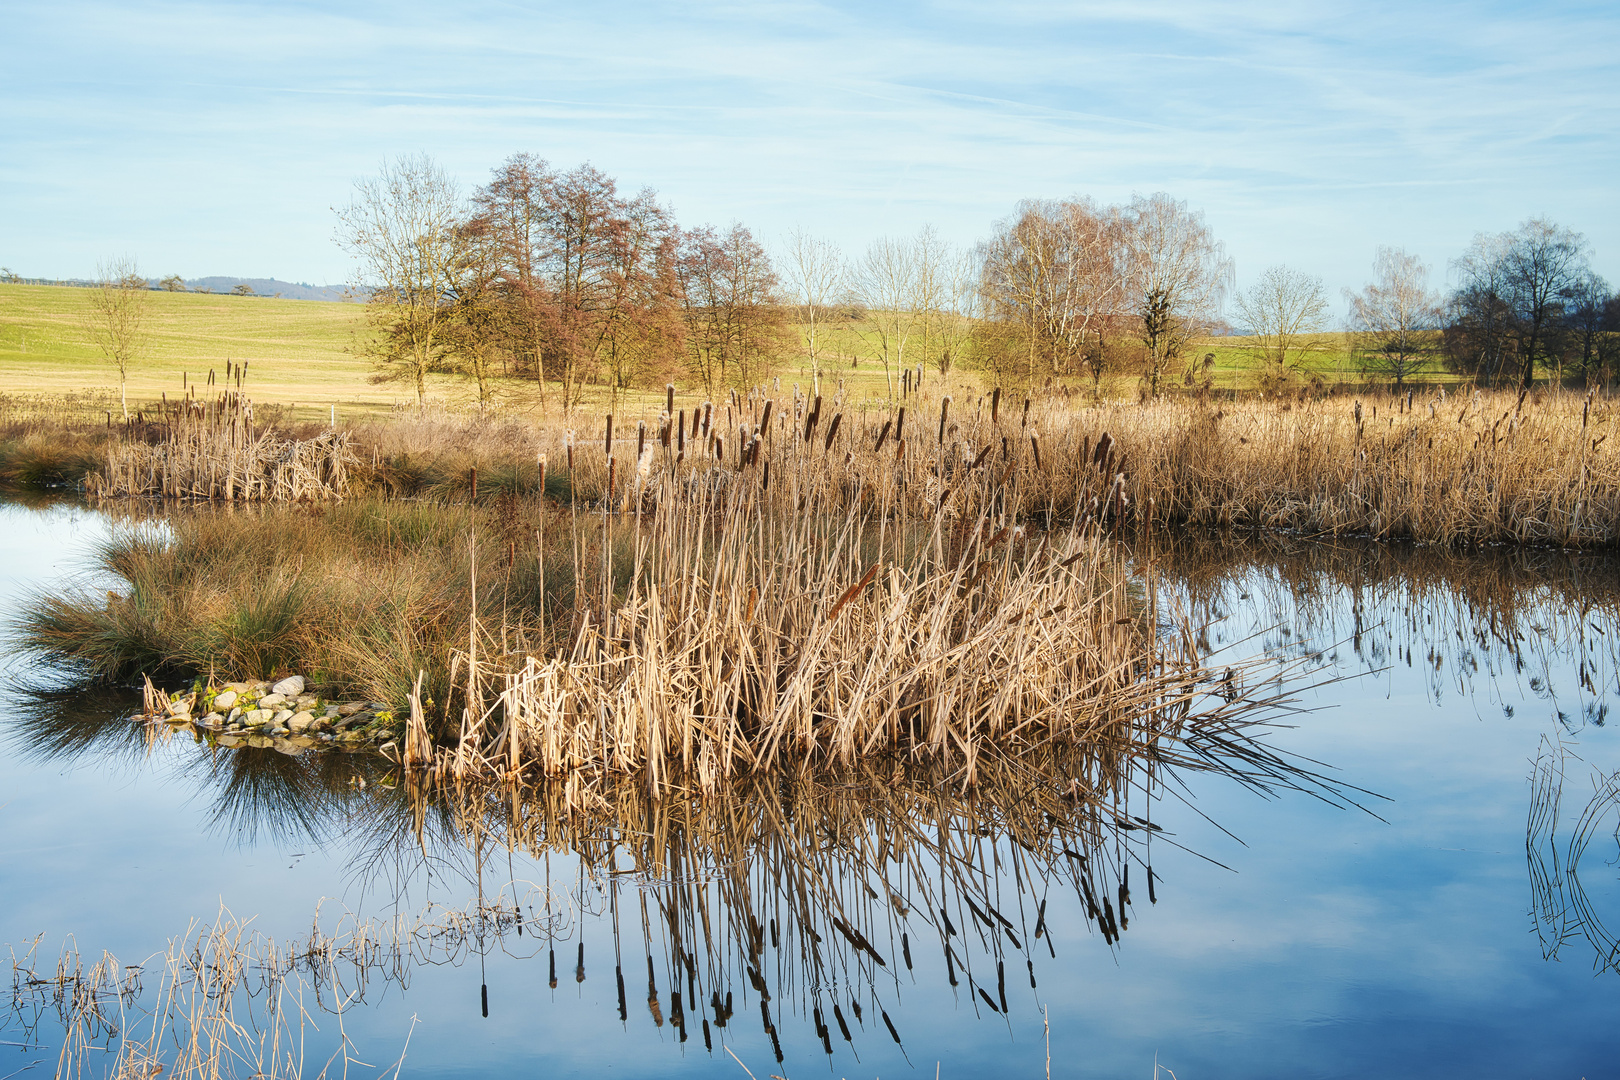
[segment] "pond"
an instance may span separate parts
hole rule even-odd
[[[1134,790],[1122,813],[1068,812],[991,784],[972,799],[881,775],[757,785],[750,798],[652,805],[635,790],[593,801],[560,785],[523,796],[414,790],[375,756],[210,750],[188,736],[154,737],[125,718],[138,699],[125,691],[49,693],[56,676],[22,655],[6,658],[0,734],[0,931],[14,975],[0,1042],[0,1073],[53,1069],[64,1037],[77,1039],[93,1074],[154,1012],[171,941],[218,956],[220,926],[249,960],[237,1020],[289,1030],[310,1076],[347,1046],[351,1075],[624,1075],[1045,1076],[1103,1076],[1248,1076],[1609,1075],[1620,1058],[1619,891],[1620,751],[1605,722],[1620,684],[1620,564],[1602,557],[1497,551],[1453,558],[1432,549],[1207,538],[1153,551],[1165,613],[1182,611],[1217,665],[1268,656],[1275,688],[1293,699],[1264,743],[1308,771],[1270,777],[1187,771],[1161,778],[1150,804],[1125,765],[1115,779]],[[0,505],[0,601],[10,613],[28,591],[60,587],[113,525],[96,511],[61,503]],[[75,1013],[57,964],[66,954],[88,969],[106,953],[123,989]]]

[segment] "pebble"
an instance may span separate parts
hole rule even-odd
[[[224,689],[229,692],[240,694],[246,692],[251,688],[251,684],[244,682],[233,682],[225,684]]]
[[[283,705],[288,699],[283,695],[277,694],[272,692],[261,697],[258,703],[261,708],[270,708]]]
[[[339,715],[346,717],[360,711],[366,707],[364,703],[348,703],[337,706],[337,711]]]
[[[285,739],[278,738],[273,741],[272,748],[279,752],[291,756],[297,756],[303,752],[304,748]]]
[[[243,719],[246,726],[253,727],[261,726],[271,721],[272,713],[267,709],[260,708],[252,710],[246,713]]]
[[[216,711],[233,709],[237,701],[238,691],[227,689],[214,696],[213,707]]]
[[[283,708],[275,712],[271,718],[271,722],[279,725],[283,725],[295,715],[292,710]]]
[[[290,697],[296,697],[303,694],[306,685],[303,676],[293,675],[276,683],[270,688],[272,693]]]
[[[314,722],[314,717],[308,711],[301,711],[286,720],[286,727],[295,734],[301,734],[309,729]]]
[[[211,712],[197,722],[200,726],[204,726],[210,728],[218,728],[223,726],[224,718],[219,712]]]

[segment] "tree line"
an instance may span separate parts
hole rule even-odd
[[[621,391],[686,380],[708,390],[760,383],[789,356],[806,357],[814,370],[863,361],[880,366],[891,395],[914,369],[974,368],[1005,384],[1134,374],[1151,396],[1172,385],[1209,386],[1214,355],[1205,347],[1231,310],[1263,387],[1297,378],[1321,349],[1347,345],[1362,374],[1400,384],[1440,363],[1489,384],[1544,375],[1612,381],[1620,332],[1620,300],[1592,270],[1583,237],[1538,218],[1509,233],[1479,237],[1453,268],[1458,285],[1444,296],[1429,286],[1430,269],[1403,249],[1380,248],[1366,288],[1345,294],[1349,317],[1336,325],[1320,279],[1285,266],[1268,267],[1245,291],[1234,291],[1234,264],[1199,212],[1163,193],[1106,206],[1086,198],[1023,201],[979,244],[961,249],[928,228],[911,237],[882,237],[851,259],[826,240],[795,232],[774,259],[745,225],[683,227],[649,189],[630,194],[589,164],[562,170],[532,155],[518,153],[495,169],[487,183],[466,194],[427,156],[400,158],[356,185],[354,201],[338,211],[337,241],[355,258],[358,285],[368,288],[369,350],[382,379],[403,379],[422,400],[430,372],[458,372],[471,379],[486,402],[500,378],[532,380],[543,402],[576,403],[588,385]]]

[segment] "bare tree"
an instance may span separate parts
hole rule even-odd
[[[355,284],[371,289],[367,310],[374,334],[367,348],[380,367],[380,379],[398,378],[413,382],[419,406],[425,403],[426,375],[440,366],[446,346],[441,336],[450,308],[449,297],[465,246],[462,202],[455,182],[426,155],[401,157],[384,165],[378,176],[357,181],[354,199],[347,208],[338,211],[337,243],[355,259]]]
[[[800,320],[801,332],[813,370],[820,370],[823,327],[831,310],[848,292],[848,274],[842,252],[830,241],[796,230],[788,236],[787,257],[784,263],[784,284],[790,297],[801,309]]]
[[[133,259],[124,257],[97,264],[97,284],[89,291],[88,307],[84,314],[84,326],[103,356],[117,368],[120,382],[120,399],[123,418],[128,421],[127,392],[127,377],[130,366],[137,361],[147,342],[146,328],[148,285]]]
[[[1138,333],[1146,349],[1148,393],[1157,396],[1167,365],[1179,357],[1186,344],[1218,317],[1233,274],[1233,263],[1205,224],[1202,213],[1192,212],[1165,193],[1134,198],[1125,212],[1127,306],[1139,319]]]
[[[1453,364],[1491,386],[1517,352],[1511,332],[1513,314],[1508,295],[1505,257],[1506,235],[1478,234],[1464,254],[1452,263],[1452,269],[1460,279],[1459,287],[1448,297],[1441,344]]]
[[[1319,337],[1328,327],[1329,306],[1320,278],[1283,265],[1268,267],[1252,287],[1236,296],[1234,307],[1237,318],[1246,325],[1253,339],[1252,352],[1262,366],[1263,379],[1268,382],[1282,381],[1304,356],[1320,347]]]
[[[1577,366],[1590,385],[1608,386],[1613,379],[1616,359],[1620,352],[1620,299],[1601,276],[1593,273],[1584,277],[1571,292],[1565,314],[1566,327],[1578,352]]]
[[[1124,218],[1118,207],[1099,207],[1089,199],[1076,198],[1062,201],[1027,201],[1020,204],[1014,216],[998,224],[996,233],[983,248],[982,290],[990,318],[1021,327],[1025,350],[1024,381],[1033,381],[1037,374],[1072,375],[1088,367],[1088,358],[1100,355],[1100,325],[1118,310],[1125,295]]]
[[[677,265],[686,314],[685,342],[694,373],[711,395],[724,385],[753,385],[764,381],[781,352],[787,332],[785,313],[775,295],[778,281],[765,252],[745,227],[736,223],[725,234],[707,227],[682,234]]]
[[[165,291],[174,292],[182,292],[187,291],[183,278],[177,274],[172,274],[159,281],[161,286]]]
[[[1440,297],[1428,288],[1429,269],[1419,258],[1395,247],[1379,246],[1374,263],[1376,279],[1357,294],[1344,290],[1350,309],[1350,324],[1357,337],[1356,346],[1366,366],[1392,379],[1398,388],[1427,362],[1433,352],[1433,332],[1441,320]]]
[[[1531,387],[1536,360],[1554,359],[1547,341],[1558,324],[1571,291],[1589,274],[1587,243],[1583,236],[1540,217],[1525,221],[1516,232],[1509,234],[1503,256],[1503,271],[1523,359],[1522,386]]]
[[[875,240],[852,270],[850,285],[854,299],[867,308],[865,328],[861,331],[884,368],[888,395],[895,396],[899,373],[906,365],[906,349],[919,318],[916,307],[917,275],[915,244],[911,239],[885,236]]]

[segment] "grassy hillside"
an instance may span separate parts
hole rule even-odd
[[[210,367],[223,379],[226,361],[248,362],[248,378],[244,388],[256,399],[292,403],[324,412],[328,405],[382,409],[401,396],[398,387],[370,385],[368,363],[345,350],[362,323],[358,305],[220,295],[150,291],[148,349],[130,372],[129,389],[131,403],[181,391],[182,375],[205,379]],[[100,355],[83,324],[89,291],[73,287],[0,284],[0,394],[61,393],[101,389],[117,395],[117,370]]]
[[[362,307],[353,304],[157,291],[149,292],[149,346],[129,376],[131,405],[182,392],[182,376],[205,379],[210,367],[223,377],[226,361],[248,362],[247,392],[256,400],[294,406],[296,414],[309,420],[326,414],[332,404],[347,414],[378,412],[414,398],[409,386],[370,383],[370,363],[349,351],[356,334],[362,331]],[[90,394],[83,408],[105,409],[109,393],[116,401],[117,372],[99,353],[83,323],[89,300],[87,290],[74,287],[0,284],[0,395]],[[842,382],[855,401],[885,398],[885,374],[859,321],[835,320],[822,330],[823,391],[832,394]],[[1246,338],[1214,338],[1189,350],[1194,357],[1214,353],[1213,378],[1216,389],[1252,388],[1255,367]],[[1329,383],[1358,383],[1343,334],[1325,335],[1303,366]],[[958,370],[942,381],[932,372],[926,377],[933,388],[966,395],[979,393],[982,381],[974,371]],[[802,348],[781,365],[778,374],[785,389],[796,382],[808,393],[813,377]],[[454,403],[473,400],[467,381],[447,376],[431,380],[430,395]],[[1103,388],[1107,396],[1135,396],[1138,376],[1123,373],[1105,377]],[[530,405],[534,393],[531,384],[508,382],[501,389],[510,404]],[[656,409],[655,392],[636,396],[629,410]],[[1179,366],[1168,375],[1171,388],[1183,384]],[[593,393],[586,406],[594,409],[605,394]]]

